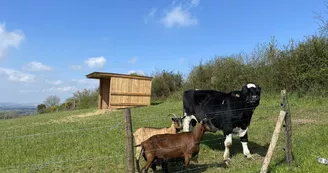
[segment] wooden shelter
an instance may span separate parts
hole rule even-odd
[[[98,101],[98,109],[117,109],[129,107],[148,106],[150,105],[151,93],[151,87],[152,77],[142,76],[129,75],[113,73],[97,72],[93,72],[85,76],[88,78],[99,79],[100,83]]]

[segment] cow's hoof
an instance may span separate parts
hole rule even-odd
[[[244,155],[247,159],[251,160],[255,160],[252,154],[246,154],[248,155]]]
[[[228,167],[230,165],[231,159],[229,158],[225,160],[224,161],[225,165]]]

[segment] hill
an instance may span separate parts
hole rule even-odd
[[[60,112],[0,121],[1,139],[0,145],[1,149],[0,172],[108,172],[125,172],[126,164],[124,121],[122,111],[117,111],[102,113],[92,109]],[[191,168],[198,172],[259,172],[264,157],[266,153],[279,112],[281,99],[279,95],[273,95],[263,94],[260,104],[253,117],[249,133],[249,147],[255,160],[248,160],[243,156],[241,145],[238,138],[234,137],[232,149],[232,162],[230,168],[223,168],[215,164],[224,161],[222,157],[224,149],[222,132],[212,133],[206,133],[205,137],[201,143],[201,150],[198,158],[199,163],[192,163]],[[326,107],[327,99],[323,98],[299,98],[293,96],[289,98],[293,127],[293,153],[296,165],[294,172],[323,172],[327,167],[317,162],[316,157],[327,157],[328,153],[326,149],[328,129],[328,111]],[[147,107],[131,109],[133,125],[133,132],[137,127],[152,126],[157,127],[170,126],[171,122],[168,113],[174,113],[181,116],[182,105],[181,101],[171,101]],[[283,150],[284,142],[284,133],[282,132],[271,163],[271,172],[290,172],[284,161],[285,154]],[[183,163],[169,164],[171,172],[178,171]],[[145,162],[141,161],[142,167]]]

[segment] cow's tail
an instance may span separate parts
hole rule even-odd
[[[142,173],[142,169],[141,171],[139,163],[140,157],[143,153],[144,151],[144,149],[143,146],[141,150],[138,158],[136,158],[136,167],[138,172],[141,173]],[[140,146],[140,145],[139,144],[139,146]]]

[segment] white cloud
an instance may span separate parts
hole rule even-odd
[[[92,57],[84,61],[84,63],[88,65],[89,68],[102,68],[106,62],[106,59],[102,56],[100,57]]]
[[[61,80],[56,80],[52,81],[50,80],[46,80],[45,82],[52,85],[59,85],[63,83]]]
[[[73,92],[77,91],[77,88],[74,86],[65,86],[63,87],[52,87],[48,89],[45,89],[41,92]]]
[[[138,58],[136,57],[131,58],[128,62],[128,63],[133,64],[135,64],[137,62]]]
[[[157,8],[152,8],[149,13],[148,13],[146,17],[144,17],[144,22],[147,23],[148,23],[149,20],[153,18],[154,18],[156,11],[157,13]]]
[[[69,67],[73,70],[81,70],[82,68],[82,66],[80,65],[72,65]]]
[[[40,62],[34,61],[33,61],[29,63],[23,67],[24,70],[31,71],[50,71],[53,69],[49,66],[45,65]]]
[[[4,68],[0,68],[0,77],[2,76],[7,78],[9,81],[18,82],[24,82],[22,83],[30,82],[34,81],[35,77],[34,75],[29,74],[21,72],[16,70]]]
[[[199,1],[201,0],[191,0],[191,4],[194,6],[198,6],[199,5]]]
[[[129,73],[127,74],[136,73],[140,75],[145,75],[143,71],[141,70],[131,70],[127,72]]]
[[[199,6],[200,0],[188,0],[188,2],[184,3],[180,3],[183,1],[172,1],[170,9],[167,9],[163,10],[163,13],[158,20],[161,23],[167,28],[181,27],[185,27],[189,26],[196,25],[199,23],[198,19],[192,13],[193,9]],[[145,23],[147,23],[151,18],[155,18],[157,16],[155,16],[157,12],[157,8],[152,8],[148,14],[144,19]]]
[[[196,17],[192,16],[189,10],[190,9],[184,8],[181,6],[177,6],[173,8],[173,9],[166,13],[166,14],[161,20],[165,27],[169,28],[178,27],[184,27],[198,24],[198,20]]]
[[[24,34],[20,31],[7,31],[6,28],[5,24],[0,24],[0,60],[1,60],[6,57],[7,53],[8,52],[10,48],[15,47],[13,48],[18,48],[20,44],[24,38]]]

